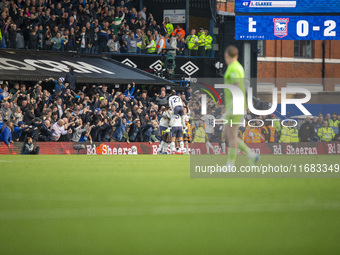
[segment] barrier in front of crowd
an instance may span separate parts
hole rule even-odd
[[[145,154],[153,155],[157,154],[157,149],[160,143],[115,143],[115,142],[87,144],[83,143],[61,142],[37,142],[35,145],[40,147],[40,155],[70,155],[74,154],[93,155],[122,155]],[[309,155],[332,154],[340,154],[340,142],[311,142],[307,143],[290,143],[286,144],[282,143],[269,143],[251,144],[249,145],[253,151],[259,154],[288,155]],[[8,146],[3,143],[0,143],[0,155],[18,155],[22,154],[22,150],[24,143],[16,142]],[[190,154],[206,154],[206,147],[204,143],[194,143],[190,145]],[[221,154],[222,152],[220,145],[216,143],[213,143],[217,154]]]

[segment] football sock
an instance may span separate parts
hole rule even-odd
[[[254,155],[254,154],[250,148],[242,141],[240,141],[238,147],[243,153],[249,157],[253,157]]]
[[[184,142],[182,141],[179,142],[181,152],[184,152]]]
[[[226,153],[226,144],[225,143],[221,143],[222,151],[222,153]]]
[[[189,151],[189,145],[188,141],[185,141],[185,146],[188,153]]]
[[[232,165],[234,165],[236,160],[237,154],[237,149],[233,148],[229,148],[228,153],[228,163]]]
[[[175,142],[171,142],[170,145],[171,154],[172,153],[176,152],[175,151]]]
[[[214,152],[214,147],[212,146],[210,142],[206,142],[206,146],[207,152],[209,152],[209,148],[211,148]]]
[[[157,152],[161,152],[164,145],[164,141],[161,141],[161,142],[157,151]]]
[[[185,120],[185,116],[183,116],[185,115],[181,116],[181,121],[183,128],[184,131],[186,128]]]
[[[168,143],[164,142],[162,150],[163,153],[167,152],[168,148]]]

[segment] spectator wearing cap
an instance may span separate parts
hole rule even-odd
[[[0,133],[0,142],[4,142],[8,147],[11,143],[13,143],[12,137],[13,127],[13,123],[10,121],[9,121],[5,124],[7,125],[3,127]]]
[[[18,126],[14,126],[12,137],[13,140],[15,141],[19,141],[23,132],[24,131],[25,131],[30,128],[30,127],[23,122],[24,121],[19,121],[17,125]]]
[[[58,80],[52,79],[54,78],[49,78],[48,81],[53,81],[54,83],[54,93],[57,94],[65,88],[64,81],[65,79],[62,77],[61,76]]]
[[[203,27],[202,26],[199,30],[198,35],[198,56],[204,57],[205,56],[205,52],[206,36],[205,31]]]
[[[211,35],[210,35],[208,30],[205,30],[205,55],[206,57],[210,57],[211,55],[212,47],[212,43],[213,39]]]

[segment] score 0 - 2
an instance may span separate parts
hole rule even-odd
[[[299,20],[296,24],[296,32],[299,37],[305,37],[309,35],[310,27],[310,25],[308,21],[306,20]],[[324,30],[323,32],[325,37],[334,37],[336,36],[336,32],[335,29],[337,24],[336,23],[334,20],[326,20],[323,25]],[[313,31],[320,31],[321,27],[322,26],[313,25],[312,28]]]

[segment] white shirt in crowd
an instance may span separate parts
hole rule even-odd
[[[203,121],[205,125],[205,129],[206,133],[211,134],[214,132],[214,123],[215,117],[213,115],[207,114],[209,115],[205,115],[200,118],[203,120]]]
[[[61,135],[65,135],[67,134],[67,130],[66,132],[64,125],[60,126],[59,127],[58,122],[55,123],[51,126],[51,130],[55,130],[54,131],[52,135],[52,138],[51,139],[55,141],[58,141]]]

